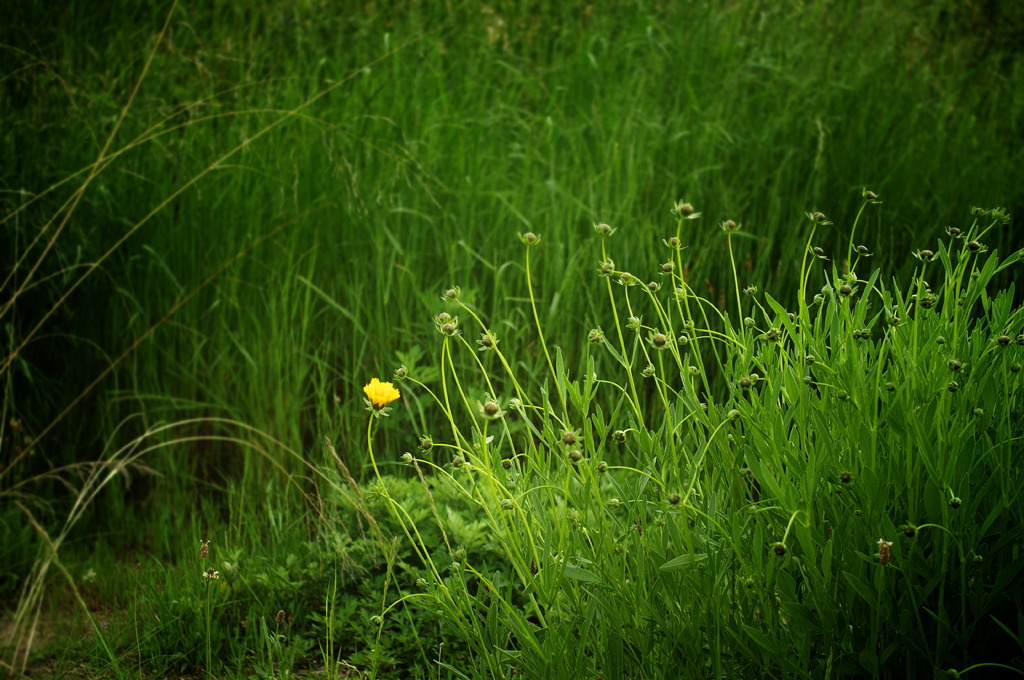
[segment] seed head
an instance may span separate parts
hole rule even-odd
[[[948,391],[952,393],[958,391],[959,387],[958,383],[955,381],[950,381],[947,386]]]
[[[814,364],[816,360],[814,356],[812,355],[807,355],[805,358],[805,363],[808,365],[812,365]]]
[[[606,462],[602,460],[598,464],[597,469],[599,473],[603,473],[606,472],[608,466],[607,462]]]
[[[1008,345],[1012,339],[1007,335],[1000,335],[996,340],[997,344],[1004,347]]]
[[[870,251],[866,245],[858,245],[856,248],[858,254],[863,255],[868,255]]]
[[[660,348],[664,347],[667,343],[667,339],[665,335],[661,333],[655,333],[651,338],[651,342],[656,348]]]
[[[932,260],[934,256],[934,252],[930,250],[924,249],[926,250],[920,250],[918,254],[920,259],[925,262],[928,262]]]
[[[432,439],[430,436],[425,434],[420,438],[419,442],[419,446],[422,450],[426,451],[431,449],[433,445]]]
[[[840,474],[840,481],[844,484],[850,484],[852,481],[852,477],[850,473],[845,471]]]
[[[672,493],[669,498],[669,504],[676,505],[680,502],[681,498],[678,493]]]
[[[874,192],[869,190],[865,190],[863,195],[866,200],[871,201],[877,201],[879,196]]]
[[[568,458],[574,463],[578,463],[582,458],[581,452],[577,449],[571,449],[568,454]]]
[[[666,262],[661,265],[661,271],[666,274],[672,272],[674,268],[674,263],[670,262]]]
[[[606,276],[613,272],[615,268],[614,262],[609,259],[601,263],[599,270],[602,275]]]
[[[603,332],[599,329],[591,329],[588,334],[588,342],[592,344],[600,343],[603,339]]]
[[[967,243],[968,249],[973,252],[976,252],[980,250],[982,246],[978,241],[974,240]]]
[[[494,400],[489,400],[484,403],[483,408],[484,413],[488,416],[493,417],[497,415],[499,411],[499,406]]]
[[[617,430],[613,432],[613,437],[617,443],[624,443],[626,439],[626,435],[625,431],[621,430]]]
[[[284,621],[285,617],[285,613],[283,610],[279,610],[276,616],[275,620],[277,625],[281,625]]]
[[[813,247],[812,251],[816,256],[820,258],[824,257],[824,250],[820,247],[815,246],[817,247]]]
[[[957,509],[961,506],[962,502],[959,497],[954,496],[949,500],[949,504],[952,509]]]
[[[911,538],[915,537],[917,530],[916,526],[908,522],[903,528],[903,533],[907,538]]]
[[[950,359],[947,363],[949,369],[955,372],[961,370],[961,363],[954,359]]]
[[[740,388],[744,391],[749,390],[752,385],[752,381],[748,378],[742,378],[738,383]]]
[[[840,295],[844,296],[848,296],[852,294],[852,287],[846,284],[844,284],[839,287],[839,291]]]
[[[879,561],[881,565],[887,565],[890,561],[890,549],[892,544],[881,537],[878,542],[879,554]]]
[[[201,541],[200,550],[200,558],[203,560],[207,559],[208,555],[208,549],[209,541],[205,540]]]
[[[784,543],[780,542],[776,542],[773,546],[773,550],[776,556],[782,557],[787,553],[787,549]]]

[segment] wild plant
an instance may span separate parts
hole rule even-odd
[[[1013,289],[987,290],[991,277],[1019,261],[1021,251],[1001,259],[982,245],[990,230],[1007,221],[1005,211],[974,209],[972,224],[914,255],[921,261],[908,290],[882,282],[879,269],[862,276],[872,249],[859,243],[858,222],[880,199],[867,190],[837,257],[825,251],[822,231],[836,228],[821,212],[811,212],[797,298],[789,308],[748,281],[742,290],[731,248],[737,222],[720,221],[731,257],[735,316],[695,292],[686,277],[685,248],[704,247],[701,214],[685,201],[674,205],[675,232],[663,240],[665,256],[648,278],[617,268],[607,249],[615,229],[599,223],[598,285],[608,294],[611,337],[595,323],[576,371],[543,340],[530,273],[530,254],[543,246],[535,233],[520,234],[538,348],[549,371],[541,383],[523,384],[494,331],[454,285],[441,296],[446,308],[433,319],[441,343],[438,379],[430,385],[404,364],[393,374],[407,392],[426,395],[447,424],[441,435],[424,434],[402,459],[418,476],[449,486],[476,508],[505,557],[506,568],[483,572],[464,548],[424,542],[418,526],[443,517],[414,517],[390,497],[373,450],[373,425],[401,395],[389,382],[369,384],[367,445],[381,492],[424,568],[420,592],[400,598],[438,611],[472,653],[462,664],[437,663],[464,677],[660,677],[667,667],[686,677],[756,675],[809,678],[848,674],[889,677],[1018,667],[1023,650],[1013,613],[1021,597],[1011,586],[1021,567],[1013,546],[1020,536],[1021,474],[1012,461],[1022,435],[1020,366],[1024,310],[1014,304]],[[471,357],[477,370],[467,376],[453,358],[456,351]],[[496,359],[489,371],[480,356]]]

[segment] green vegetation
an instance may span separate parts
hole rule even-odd
[[[0,433],[0,592],[6,607],[0,669],[136,677],[193,671],[219,677],[281,677],[322,670],[331,678],[662,677],[666,666],[682,677],[916,677],[1024,672],[1020,452],[1024,310],[1015,286],[1021,242],[1010,223],[1022,204],[1021,14],[1011,2],[987,6],[997,29],[958,3],[472,3],[334,7],[313,2],[52,4],[25,0],[0,25],[0,316],[4,331]],[[371,377],[392,381],[402,394],[382,409],[363,400]]]

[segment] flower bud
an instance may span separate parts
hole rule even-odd
[[[694,208],[689,202],[683,203],[678,206],[678,212],[684,217],[688,217],[694,213]]]
[[[484,403],[483,408],[484,413],[488,416],[494,416],[498,413],[499,409],[499,405],[493,400],[489,400]]]
[[[506,470],[507,470],[511,469],[512,465],[512,460],[508,458],[506,458],[502,460],[502,467]]]
[[[626,439],[626,433],[622,430],[617,430],[613,432],[613,437],[617,443],[624,443]]]
[[[654,346],[658,348],[664,347],[667,343],[667,339],[665,335],[661,333],[657,333],[652,336],[651,341]]]
[[[456,329],[455,325],[449,322],[442,324],[441,329],[442,333],[451,336],[455,334]]]
[[[782,557],[786,554],[787,550],[785,544],[781,542],[778,542],[773,545],[773,550],[776,556]]]
[[[669,498],[669,502],[673,505],[677,505],[680,501],[681,499],[679,494],[677,493],[672,493]]]
[[[597,233],[602,236],[607,236],[611,234],[613,230],[608,224],[604,223],[596,224],[595,223],[594,228]]]
[[[1011,341],[1009,335],[1000,335],[996,340],[997,344],[1004,347],[1008,345]]]
[[[529,246],[537,243],[539,239],[535,233],[531,232],[527,232],[519,236],[520,239],[524,244]]]
[[[422,450],[426,451],[431,449],[433,445],[432,438],[428,435],[423,435],[420,439],[419,446]]]
[[[961,363],[954,359],[950,359],[947,363],[949,369],[955,372],[961,370]]]
[[[578,463],[582,458],[581,452],[577,449],[573,449],[568,452],[568,457],[572,463]]]
[[[968,249],[973,252],[976,252],[980,250],[982,246],[978,241],[974,240],[967,243]]]
[[[840,295],[844,296],[848,296],[852,294],[852,287],[846,284],[844,284],[839,287],[839,291]]]
[[[672,272],[674,268],[674,264],[671,262],[666,262],[661,265],[661,271],[666,274]]]
[[[744,391],[749,390],[752,385],[752,381],[748,378],[743,378],[738,383],[739,387]]]

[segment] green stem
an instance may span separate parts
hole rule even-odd
[[[552,360],[550,356],[539,319],[534,292],[532,286],[532,279],[530,271],[530,259],[529,257],[530,247],[527,245],[525,262],[526,272],[526,277],[531,306],[541,345],[544,352],[552,380],[557,383],[557,378]],[[562,399],[562,406],[563,412],[567,412],[567,406],[560,391],[556,389]]]

